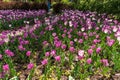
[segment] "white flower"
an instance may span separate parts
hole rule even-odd
[[[118,36],[117,39],[120,43],[120,36]]]
[[[81,30],[82,32],[85,31],[85,28],[82,27]]]
[[[69,76],[69,80],[76,80],[71,76]]]
[[[78,53],[79,56],[82,57],[84,56],[84,50],[79,50]]]
[[[108,33],[108,30],[106,29],[105,28],[104,33]]]
[[[114,27],[113,30],[113,32],[115,32],[119,29],[115,27]]]
[[[73,26],[72,21],[69,21],[69,26],[72,27]]]

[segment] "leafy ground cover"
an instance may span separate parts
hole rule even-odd
[[[41,19],[35,19],[35,21],[33,27],[29,29],[23,29],[21,28],[18,32],[14,31],[14,32],[13,36],[8,35],[7,35],[6,31],[3,31],[0,37],[1,38],[0,43],[0,78],[4,80],[5,78],[5,80],[13,78],[26,80],[32,80],[30,79],[39,80],[82,80],[105,79],[115,79],[119,78],[120,66],[120,48],[119,50],[120,44],[120,25],[119,21],[112,19],[108,18],[106,14],[98,14],[97,12],[93,12],[87,11],[86,12],[75,10],[65,10],[62,14],[42,17]],[[5,37],[9,37],[10,41],[6,42],[4,38],[7,38]],[[21,33],[21,35],[14,36],[14,35],[19,34],[21,30],[25,31]]]

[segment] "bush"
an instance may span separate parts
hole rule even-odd
[[[28,10],[36,10],[43,9],[47,11],[48,11],[48,9],[46,3],[40,3],[34,2],[30,3],[26,2],[0,2],[0,10],[14,9],[17,10],[15,9]]]
[[[72,4],[59,3],[57,3],[53,5],[53,9],[54,13],[61,13],[62,10],[69,9],[73,9]]]
[[[48,10],[47,4],[43,3],[39,3],[35,2],[33,4],[32,2],[30,9],[32,10],[36,9],[35,10],[41,9],[45,9],[47,12]]]
[[[15,3],[9,2],[0,2],[0,9],[4,9],[2,10],[8,9],[12,9],[14,4]]]

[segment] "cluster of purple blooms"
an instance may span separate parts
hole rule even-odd
[[[53,61],[60,63],[62,59],[61,56],[60,51],[64,53],[65,55],[64,57],[69,57],[66,55],[71,54],[76,56],[73,57],[78,60],[76,61],[80,61],[85,60],[88,65],[93,63],[93,60],[91,56],[92,56],[95,54],[101,57],[99,61],[102,65],[107,66],[110,64],[108,59],[101,56],[99,55],[103,54],[104,50],[103,45],[108,47],[112,47],[116,42],[119,42],[118,46],[120,43],[120,22],[116,21],[118,20],[109,19],[106,15],[107,14],[98,14],[95,12],[86,12],[75,10],[76,11],[68,10],[70,11],[66,10],[61,15],[57,15],[53,16],[45,17],[43,23],[39,20],[35,20],[35,24],[32,28],[28,30],[24,29],[20,29],[23,31],[22,36],[12,36],[14,37],[12,41],[11,39],[10,42],[14,42],[14,39],[18,38],[18,50],[22,52],[22,51],[26,51],[26,56],[29,57],[31,56],[32,52],[32,51],[26,49],[25,46],[29,44],[29,45],[32,44],[32,39],[39,40],[37,39],[42,40],[40,45],[42,45],[42,49],[45,49],[50,48],[44,52],[44,57],[42,61],[40,61],[42,65],[47,65],[50,58],[48,57],[53,57],[51,58],[55,60]],[[8,57],[14,57],[15,53],[8,49],[7,49],[4,51]],[[6,38],[6,34],[4,31],[0,37],[1,40],[0,43],[2,46],[4,43],[3,39]],[[7,64],[3,65],[3,70],[9,70],[9,66],[10,65]],[[32,69],[34,66],[34,64],[33,63],[29,63],[27,67],[28,69]],[[35,32],[40,29],[42,31],[39,31],[39,35],[36,35]],[[2,59],[3,54],[0,54],[0,59]],[[29,40],[25,39],[30,36]],[[44,38],[46,39],[41,39],[41,37],[43,38],[44,35]],[[40,25],[45,25],[45,27],[44,27]],[[49,37],[45,37],[47,35],[49,35]],[[13,14],[11,10],[11,14]],[[33,14],[30,12],[29,12],[29,13]],[[26,12],[25,16],[27,14]]]
[[[44,10],[37,10],[39,11],[33,10],[28,11],[20,10],[0,10],[0,21],[1,19],[4,23],[4,21],[8,21],[19,20],[24,18],[28,18],[41,16],[47,12]]]

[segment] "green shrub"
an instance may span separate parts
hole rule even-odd
[[[56,3],[53,5],[53,9],[54,13],[61,13],[62,10],[69,9],[73,9],[73,8],[72,4],[68,4],[60,2],[61,3]]]

